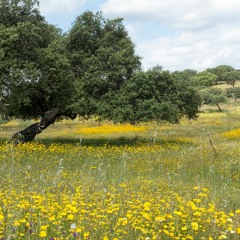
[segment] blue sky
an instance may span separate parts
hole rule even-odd
[[[172,71],[176,70],[193,69],[200,71],[204,70],[209,67],[213,67],[224,64],[230,65],[237,69],[240,68],[240,0],[90,0],[40,0],[40,10],[48,22],[56,25],[64,31],[68,31],[77,16],[88,10],[95,12],[102,11],[103,17],[111,19],[118,17],[124,18],[124,24],[130,36],[136,47],[136,53],[142,57],[142,66],[146,70],[159,64],[166,69]]]

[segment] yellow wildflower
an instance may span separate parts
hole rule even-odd
[[[16,227],[20,226],[20,222],[17,220],[14,221],[14,226]]]
[[[187,231],[188,227],[187,229],[187,226],[185,226],[180,229],[183,231]]]
[[[46,231],[40,231],[39,235],[41,238],[45,238],[47,235]]]
[[[199,230],[199,226],[197,222],[192,222],[191,225],[194,231],[198,231]]]
[[[67,218],[69,219],[67,220],[73,220],[74,219],[74,215],[73,214],[69,214]]]

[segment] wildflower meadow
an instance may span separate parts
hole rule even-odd
[[[182,119],[180,124],[151,123],[135,125],[117,125],[109,122],[81,121],[63,121],[55,124],[38,136],[35,142],[15,146],[5,142],[17,129],[22,128],[25,123],[17,120],[0,125],[1,134],[0,157],[0,239],[46,239],[50,240],[65,239],[98,240],[111,240],[198,239],[214,240],[219,239],[240,239],[240,120],[240,113],[236,107],[224,112],[205,112],[200,114],[197,120]]]

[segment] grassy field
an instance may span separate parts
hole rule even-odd
[[[115,125],[109,122],[99,123],[95,121],[65,121],[57,123],[45,130],[33,143],[15,146],[6,143],[13,133],[29,125],[32,121],[24,122],[16,120],[0,124],[0,136],[2,140],[0,147],[0,239],[87,239],[95,240],[180,239],[240,239],[240,108],[237,103],[223,106],[224,112],[217,112],[215,108],[204,108],[195,121],[184,119],[178,125],[149,123],[137,126],[125,125]]]

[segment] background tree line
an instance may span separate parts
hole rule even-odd
[[[162,121],[177,122],[184,115],[190,118],[197,118],[198,108],[202,102],[201,89],[224,81],[234,86],[236,80],[240,79],[240,72],[229,66],[223,65],[200,72],[189,70],[171,72],[163,69],[160,65],[143,72],[141,65],[141,57],[135,53],[135,47],[123,24],[123,19],[119,18],[109,20],[104,18],[100,12],[94,13],[88,11],[83,13],[76,18],[70,30],[66,33],[47,22],[39,11],[39,4],[37,0],[0,0],[0,82],[1,90],[0,105],[1,117],[7,116],[25,119],[43,117],[46,112],[54,108],[60,109],[57,117],[65,116],[71,117],[73,112],[86,118],[96,115],[103,119],[108,119],[117,122],[129,122],[134,124],[143,121]]]

